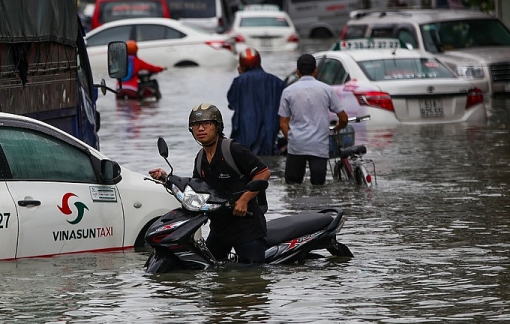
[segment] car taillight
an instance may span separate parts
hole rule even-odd
[[[476,88],[475,88],[468,91],[468,95],[466,105],[465,109],[466,108],[467,109],[475,105],[484,101],[483,97],[483,93],[480,89]]]
[[[289,36],[287,40],[287,42],[293,43],[291,42],[297,42],[295,43],[299,42],[299,37],[297,35],[293,34]]]
[[[360,105],[369,106],[380,108],[390,111],[394,111],[394,108],[391,97],[388,93],[382,92],[373,91],[371,92],[355,92],[354,94],[358,101]]]
[[[236,43],[245,43],[245,38],[241,35],[236,35],[235,38],[234,37]]]
[[[206,41],[205,43],[215,49],[226,49],[230,51],[233,51],[233,46],[229,42],[223,41]]]

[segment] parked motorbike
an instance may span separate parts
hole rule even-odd
[[[254,180],[248,183],[244,191],[236,193],[230,198],[222,197],[201,179],[177,176],[173,174],[173,168],[168,160],[168,147],[164,139],[158,138],[158,147],[160,154],[170,167],[170,173],[164,181],[147,179],[164,185],[168,192],[174,196],[181,203],[182,207],[171,211],[156,220],[148,229],[145,236],[145,240],[153,249],[144,267],[148,273],[160,273],[183,269],[192,269],[201,270],[216,267],[222,263],[215,259],[206,246],[205,240],[201,234],[201,227],[207,223],[209,213],[223,209],[227,212],[231,212],[235,202],[245,191],[260,191],[266,189],[268,185],[267,180]],[[267,229],[265,263],[272,264],[304,263],[306,259],[322,256],[315,250],[325,249],[335,256],[354,257],[347,246],[337,241],[337,236],[345,222],[342,209],[330,208],[315,212],[307,212],[296,215],[278,218],[267,222]],[[236,256],[232,253],[228,261],[236,262]]]
[[[138,80],[138,96],[140,100],[148,99],[153,98],[157,100],[161,99],[161,94],[159,89],[159,85],[156,79],[151,78],[155,74],[145,70],[141,70],[138,73],[139,82]]]

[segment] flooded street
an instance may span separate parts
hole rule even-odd
[[[368,151],[366,157],[375,160],[378,185],[370,190],[334,181],[329,173],[326,186],[311,187],[307,178],[303,185],[286,185],[283,179],[285,157],[264,158],[272,173],[268,191],[269,211],[266,216],[270,219],[292,214],[297,211],[335,206],[343,208],[347,221],[338,239],[349,247],[355,256],[352,260],[330,258],[312,260],[303,265],[244,267],[229,265],[219,270],[177,272],[161,275],[146,275],[143,270],[147,252],[127,251],[123,253],[84,254],[0,263],[0,315],[3,323],[398,323],[481,323],[510,321],[510,196],[510,98],[493,98],[488,108],[489,118],[486,126],[456,124],[433,126],[399,126],[379,129],[363,128],[356,133],[356,144],[366,144]],[[227,107],[226,94],[236,70],[184,68],[168,70],[158,77],[163,99],[156,103],[144,104],[117,102],[111,93],[99,98],[101,151],[127,168],[145,174],[152,167],[169,168],[157,152],[156,140],[161,135],[170,146],[170,160],[177,175],[191,175],[195,155],[199,148],[186,128],[190,109],[201,102],[212,102],[222,111],[228,136],[232,113]],[[297,53],[262,54],[262,64],[265,70],[283,78],[296,66]],[[325,50],[329,43],[308,43],[303,51]],[[107,84],[112,88],[115,82],[107,78]],[[96,75],[96,84],[104,76]]]

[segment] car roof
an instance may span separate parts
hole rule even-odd
[[[391,59],[420,58],[424,58],[436,60],[434,56],[428,53],[422,51],[403,49],[405,48],[400,48],[395,51],[391,49],[366,49],[354,50],[332,51],[324,51],[313,54],[317,57],[324,55],[326,55],[329,57],[340,57],[345,56],[350,58],[355,61],[362,61],[378,59]]]
[[[368,23],[387,22],[399,23],[401,21],[411,21],[420,24],[441,21],[463,20],[472,19],[497,19],[494,17],[486,14],[480,11],[465,9],[450,10],[440,9],[392,9],[388,10],[355,10],[350,13],[351,18],[348,22],[348,24]]]

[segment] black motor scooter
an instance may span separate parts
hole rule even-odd
[[[201,234],[201,227],[208,222],[208,213],[222,209],[230,213],[235,202],[245,191],[237,193],[232,197],[228,198],[221,197],[215,190],[211,188],[201,179],[177,176],[173,174],[173,168],[168,160],[168,147],[164,139],[158,138],[158,146],[160,154],[166,161],[170,168],[170,172],[165,181],[159,181],[149,178],[145,179],[163,184],[167,190],[182,204],[181,208],[172,210],[155,221],[146,232],[145,239],[148,244],[152,246],[153,250],[145,264],[146,271],[150,273],[162,273],[182,269],[207,269],[221,265],[209,251]],[[333,208],[322,210],[318,212],[309,212],[296,215],[278,218],[267,222],[267,229],[265,262],[269,264],[286,264],[298,262],[302,263],[307,259],[318,255],[315,250],[325,249],[335,256],[354,257],[347,246],[337,241],[337,235],[344,224],[343,210]],[[247,184],[246,191],[258,191],[266,189],[268,185],[267,180],[254,180]],[[237,261],[233,253],[229,261]]]

